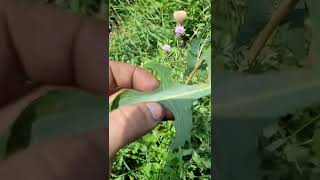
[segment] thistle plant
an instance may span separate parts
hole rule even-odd
[[[178,11],[175,11],[173,17],[174,15],[175,22],[176,20],[176,25],[175,32],[177,37],[181,37],[185,32],[185,27],[184,29],[183,23],[185,19],[187,16],[187,12],[182,10]]]

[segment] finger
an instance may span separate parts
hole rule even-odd
[[[118,150],[122,147],[128,144],[141,137],[156,127],[159,122],[163,119],[165,113],[163,107],[158,103],[142,103],[144,104],[132,105],[121,107],[113,111],[109,115],[109,158],[112,159]]]
[[[107,86],[107,63],[106,59],[107,39],[107,27],[106,22],[92,18],[76,16],[58,9],[28,4],[27,1],[11,0],[0,0],[0,12],[1,16],[0,23],[0,36],[4,37],[0,43],[0,66],[5,65],[4,69],[14,69],[20,78],[0,78],[0,84],[3,86],[13,84],[9,81],[17,79],[20,81],[26,80],[20,75],[22,74],[28,79],[40,83],[56,85],[65,85],[76,86],[89,91],[105,95]],[[0,73],[0,76],[7,77],[16,76],[12,71],[3,71],[7,73]]]
[[[63,180],[77,180],[100,179],[107,179],[107,159],[106,150],[107,146],[106,141],[106,130],[103,129],[93,132],[81,135],[64,137],[52,139],[42,143],[30,146],[29,148],[14,155],[5,161],[0,161],[0,174],[1,178],[11,180],[17,179],[32,180],[41,180],[45,179],[52,180],[58,179]]]
[[[156,89],[159,85],[159,81],[153,76],[145,70],[141,68],[131,65],[124,63],[112,61],[110,61],[109,64],[109,95],[113,93],[119,89],[120,88],[134,89],[140,91],[150,91]]]

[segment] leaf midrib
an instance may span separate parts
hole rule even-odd
[[[194,94],[198,92],[209,90],[212,88],[208,85],[203,85],[201,86],[203,87],[199,86],[199,89],[197,89],[185,92],[186,93],[180,93],[176,95],[166,96],[162,98],[156,100],[159,101],[163,101],[175,99],[182,99],[178,97],[183,97]],[[124,98],[122,102],[127,102],[131,100],[129,99],[135,99],[135,97],[133,98],[127,97],[126,99]],[[157,93],[155,94],[150,94],[150,96],[154,96],[158,95]],[[165,93],[160,91],[159,93]],[[206,88],[201,88],[204,87]],[[165,91],[167,91],[166,89]],[[148,99],[147,97],[146,99]]]
[[[302,84],[294,86],[292,89],[292,87],[288,88],[284,88],[283,90],[277,91],[276,90],[269,92],[271,93],[266,93],[266,95],[261,95],[252,96],[244,98],[234,99],[233,98],[232,103],[228,103],[216,104],[216,108],[214,109],[221,109],[230,108],[238,106],[243,106],[244,104],[248,104],[253,103],[258,101],[262,101],[266,99],[270,99],[275,97],[278,96],[282,96],[280,95],[296,92],[302,90],[309,89],[317,87],[320,87],[320,82],[318,81],[312,81],[314,82],[303,83],[303,86]]]

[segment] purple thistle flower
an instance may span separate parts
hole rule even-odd
[[[179,37],[185,33],[185,30],[183,26],[178,25],[178,27],[177,25],[175,30],[176,36],[178,36]]]
[[[171,48],[170,45],[165,44],[162,48],[166,53],[170,52]]]

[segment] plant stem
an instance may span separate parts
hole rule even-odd
[[[189,84],[189,83],[192,79],[198,70],[201,66],[204,61],[205,60],[199,60],[201,56],[201,53],[205,43],[206,42],[209,35],[208,34],[201,46],[198,52],[198,56],[196,62],[198,62],[195,66],[193,70],[190,74],[185,83],[186,85]]]
[[[249,51],[248,58],[249,65],[253,65],[256,64],[256,59],[258,55],[273,32],[276,28],[282,21],[291,11],[299,1],[300,0],[285,0],[280,6],[272,15],[269,21],[264,28],[258,35],[252,46]]]
[[[190,41],[191,41],[198,31],[199,29],[198,27],[194,32],[192,36],[190,37]]]
[[[190,74],[188,78],[185,83],[187,85],[192,79],[196,73],[198,69],[199,69],[202,64],[204,60],[200,60],[195,66],[195,67],[191,73]]]

